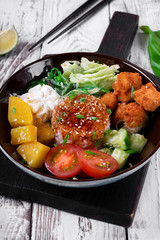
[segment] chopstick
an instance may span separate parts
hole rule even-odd
[[[92,4],[98,0],[89,0],[83,4],[77,9],[67,17],[63,20],[55,27],[44,36],[37,42],[31,47],[28,49],[29,51],[35,47],[39,44],[43,42],[45,40],[51,35],[61,28],[61,27],[66,25],[69,21],[78,14],[85,10],[87,8]]]
[[[79,23],[92,14],[95,13],[107,3],[113,1],[111,0],[102,0],[101,2],[96,5],[88,11],[83,15],[76,20],[76,21],[71,24],[66,28],[58,34],[52,39],[48,42],[48,44],[55,40],[56,39],[69,30],[74,27]]]

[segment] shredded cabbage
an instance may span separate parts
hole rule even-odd
[[[71,82],[76,83],[76,88],[80,87],[81,88],[86,87],[92,85],[94,85],[99,88],[103,88],[108,90],[112,89],[112,85],[115,80],[116,82],[117,78],[116,73],[118,72],[119,66],[120,65],[116,65],[108,66],[105,64],[96,63],[95,61],[90,61],[85,58],[81,58],[81,62],[77,61],[68,61],[64,62],[61,66],[62,66],[64,72],[63,75],[68,78]]]
[[[71,73],[71,72],[76,73],[81,73],[83,71],[80,65],[80,62],[78,61],[66,61],[62,64],[61,65],[61,66],[63,70],[63,76],[69,79],[69,77]]]

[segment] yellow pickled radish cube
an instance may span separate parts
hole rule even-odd
[[[53,145],[54,141],[54,136],[53,131],[51,127],[51,123],[50,122],[46,122],[38,126],[37,127],[37,137],[38,141],[44,144],[49,146]]]
[[[37,127],[33,125],[28,125],[28,126],[13,128],[11,130],[11,144],[14,145],[18,145],[26,142],[37,141]]]
[[[27,160],[28,165],[29,165],[34,168],[41,168],[44,162],[46,154],[47,154],[50,149],[49,147],[42,144],[38,142],[27,142],[29,143],[24,143],[18,146],[17,151],[26,162]]]
[[[28,104],[18,97],[12,96],[9,97],[8,112],[8,120],[12,128],[16,127],[28,125],[33,125],[33,115],[30,106]]]

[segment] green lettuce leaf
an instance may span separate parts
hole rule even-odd
[[[149,56],[151,67],[153,71],[156,76],[160,77],[160,31],[153,31],[148,27],[150,26],[141,26],[140,28],[144,33],[149,34],[148,50]]]
[[[113,82],[117,80],[117,78],[116,74],[118,71],[119,65],[116,65],[108,66],[105,64],[96,63],[95,61],[89,61],[88,59],[84,58],[82,58],[80,63],[72,64],[72,68],[71,66],[69,67],[68,65],[68,69],[70,68],[70,73],[68,76],[70,81],[74,83],[75,83],[77,88],[83,88],[92,85],[99,88],[103,88],[108,90],[112,89],[112,86]],[[66,62],[62,65],[64,72],[64,75],[66,72],[66,70],[63,66],[64,66]],[[78,69],[76,64],[78,64],[79,70]],[[69,72],[69,71],[67,71],[67,75]],[[74,64],[74,68],[73,66]]]
[[[83,70],[80,65],[80,62],[78,61],[66,61],[62,64],[61,65],[61,66],[63,70],[63,75],[64,77],[69,79],[69,77],[72,71],[74,73],[79,73],[83,71]]]

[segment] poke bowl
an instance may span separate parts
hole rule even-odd
[[[1,150],[7,157],[11,161],[23,171],[36,178],[42,181],[60,186],[80,188],[101,186],[107,184],[123,179],[143,167],[160,146],[160,107],[159,86],[141,69],[127,61],[110,56],[94,53],[77,52],[52,55],[36,61],[24,67],[9,78],[0,90],[0,138]],[[39,93],[42,87],[47,85],[61,97],[57,98],[53,97],[48,105],[54,106],[48,117],[44,110],[48,99],[42,101],[40,94],[38,99],[43,107],[43,111],[33,110],[34,106],[37,110],[37,105],[31,106],[33,101],[27,100],[29,91],[38,87],[35,91]],[[72,160],[72,166],[65,166],[65,172],[70,171],[72,175],[58,175],[53,171],[52,165],[60,160],[65,165],[65,155],[66,147],[71,149],[71,156],[76,155],[75,165]],[[142,102],[141,96],[144,91],[151,88],[156,93],[157,99],[156,107],[152,109],[153,104],[147,109],[144,95]],[[50,122],[52,132],[50,141],[46,143],[40,133],[42,124]],[[30,157],[37,153],[24,148],[32,143],[33,145],[32,151],[35,148],[37,143],[45,146],[40,154],[40,163]],[[25,121],[22,116],[26,114],[25,107],[27,105],[33,115],[31,122],[17,125],[17,114],[20,110],[20,117],[21,121]],[[98,155],[101,162],[96,164],[100,170],[100,174],[91,170],[86,169],[86,162],[95,160]],[[129,85],[127,94],[120,90],[120,84],[124,83],[128,84],[128,79],[132,79]],[[18,110],[14,101],[18,99],[26,104]],[[103,84],[106,80],[101,74],[106,68],[108,73],[107,87]],[[30,132],[29,139],[25,142],[21,129]],[[54,77],[67,82],[56,85],[51,82]],[[141,82],[139,87],[134,86],[134,76]],[[74,169],[77,162],[80,166],[75,172],[75,176],[70,170]],[[111,102],[113,94],[113,105],[107,105],[106,100],[109,95],[107,102]],[[133,120],[132,122],[133,126],[126,122],[128,118]],[[140,121],[140,125],[134,125],[133,121]],[[85,69],[85,63],[91,69]],[[53,95],[45,89],[47,95]],[[108,156],[107,162],[102,161]],[[71,78],[68,71],[73,73]],[[53,160],[53,156],[59,157]],[[82,159],[86,158],[86,161],[78,160]],[[94,115],[95,105],[97,108]],[[35,103],[36,99],[32,99]],[[76,109],[76,113],[72,111]]]

